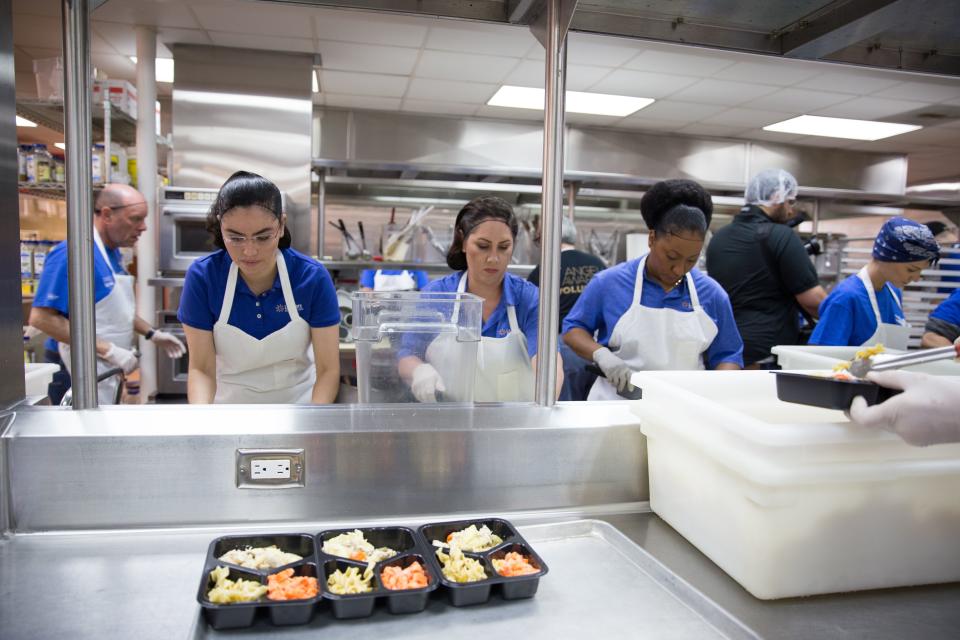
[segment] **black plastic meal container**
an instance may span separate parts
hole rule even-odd
[[[869,405],[880,403],[901,392],[898,390],[890,389],[865,380],[845,380],[829,377],[798,373],[773,371],[776,376],[777,396],[781,401],[801,404],[836,410],[848,410],[855,397],[862,396]]]
[[[208,623],[215,629],[229,629],[252,626],[259,612],[266,612],[273,624],[278,626],[306,624],[311,620],[321,602],[322,586],[317,562],[313,537],[306,534],[278,534],[276,535],[226,536],[213,540],[209,547],[197,597]],[[225,604],[214,604],[207,599],[207,594],[213,585],[210,575],[211,571],[220,566],[228,567],[230,580],[245,579],[267,584],[269,576],[289,568],[294,569],[294,575],[317,577],[319,590],[317,596],[304,600],[271,601],[265,595],[257,601]],[[299,555],[302,559],[280,567],[265,569],[250,569],[218,560],[220,556],[230,550],[251,547],[265,547],[275,545],[282,551]]]
[[[405,527],[353,527],[321,531],[316,537],[317,554],[322,564],[321,592],[323,597],[329,601],[335,619],[345,619],[366,617],[372,614],[377,601],[385,601],[390,612],[396,614],[421,612],[425,609],[431,592],[439,587],[438,573],[430,562],[426,560],[429,550],[424,549],[419,538],[412,529]],[[380,561],[374,566],[371,580],[372,592],[362,594],[342,595],[330,592],[327,586],[327,578],[338,569],[343,571],[352,566],[357,567],[362,574],[368,566],[366,562],[353,560],[326,553],[322,550],[324,542],[338,535],[358,529],[362,532],[366,540],[376,547],[387,547],[399,552],[396,556]],[[384,587],[380,575],[386,566],[406,566],[418,560],[428,577],[428,586],[421,589],[391,590]]]
[[[534,597],[537,590],[540,578],[548,572],[547,566],[511,523],[504,519],[488,518],[425,524],[417,530],[423,544],[431,549],[429,559],[440,579],[440,584],[446,589],[451,604],[458,607],[484,603],[488,600],[494,587],[499,586],[501,596],[506,600]],[[481,527],[485,525],[503,540],[500,544],[490,549],[478,552],[464,552],[465,556],[475,558],[481,562],[487,577],[483,580],[471,583],[457,583],[446,578],[442,572],[442,566],[435,552],[434,540],[445,542],[448,534],[464,529],[472,524]],[[492,560],[501,558],[511,551],[516,551],[527,557],[531,564],[539,569],[537,573],[525,576],[509,577],[499,575],[494,568]]]

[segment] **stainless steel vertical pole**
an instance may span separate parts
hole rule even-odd
[[[559,282],[561,218],[563,214],[563,169],[564,151],[563,146],[565,99],[566,55],[566,29],[561,20],[561,0],[546,0],[545,67],[545,96],[541,225],[541,259],[538,352],[538,366],[536,378],[535,399],[540,406],[552,407],[556,400],[557,344],[558,334]]]
[[[93,211],[91,169],[91,81],[88,0],[63,0],[62,9],[64,65],[64,109],[66,176],[68,272],[73,408],[84,409],[97,408],[96,337],[93,277]]]
[[[326,214],[325,213],[325,183],[326,169],[317,169],[318,178],[317,195],[318,199],[317,206],[317,256],[318,260],[323,260],[324,255]]]

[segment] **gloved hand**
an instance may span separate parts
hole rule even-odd
[[[960,442],[960,381],[949,378],[905,371],[892,370],[884,372],[870,372],[866,379],[885,387],[903,390],[903,392],[878,405],[869,406],[862,397],[856,397],[850,407],[849,416],[855,422],[866,427],[881,428],[894,432],[910,444],[920,446],[950,442]]]
[[[137,355],[131,350],[125,349],[120,347],[115,344],[111,344],[110,348],[102,358],[113,366],[122,369],[125,374],[130,374],[138,368],[139,364]]]
[[[444,384],[438,371],[430,364],[424,363],[417,366],[413,371],[411,385],[411,390],[418,401],[422,403],[433,403],[437,402],[436,393],[446,391]]]
[[[617,388],[618,391],[623,391],[627,386],[633,371],[623,360],[614,354],[606,347],[601,347],[592,354],[593,361],[600,367],[609,383]]]
[[[160,330],[156,330],[151,337],[150,340],[155,343],[158,347],[163,349],[166,355],[173,359],[181,358],[186,352],[186,348],[182,341],[172,334],[168,332]]]

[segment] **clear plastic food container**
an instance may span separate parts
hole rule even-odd
[[[631,381],[643,390],[643,400],[631,403],[647,439],[652,509],[758,599],[766,599],[960,581],[960,499],[960,443],[914,448],[892,433],[851,424],[842,412],[777,401],[775,376],[767,371],[707,372],[657,372],[635,373]]]
[[[353,314],[352,334],[356,347],[359,403],[416,402],[408,382],[401,373],[402,369],[409,372],[423,361],[437,370],[443,383],[443,390],[435,395],[438,402],[473,402],[478,347],[481,339],[482,315],[482,298],[466,293],[414,292],[358,292],[351,295]]]
[[[784,370],[801,370],[805,371],[814,370],[831,371],[834,366],[840,362],[852,360],[863,347],[833,346],[780,345],[772,347],[772,353],[776,355],[778,363]],[[948,360],[916,365],[902,368],[905,370],[937,375],[960,376],[960,363]],[[906,351],[890,349],[875,357],[874,362],[882,362],[884,358],[906,353]]]

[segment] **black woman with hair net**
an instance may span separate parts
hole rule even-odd
[[[649,254],[600,272],[594,277],[564,321],[564,341],[580,356],[596,363],[604,374],[591,388],[587,400],[613,400],[625,389],[634,371],[651,370],[741,369],[743,344],[737,329],[728,297],[718,283],[695,268],[702,250],[712,211],[711,196],[698,184],[688,180],[669,180],[656,183],[641,200],[641,212],[649,231]]]

